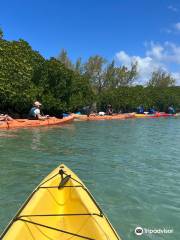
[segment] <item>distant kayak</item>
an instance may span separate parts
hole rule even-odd
[[[74,119],[80,121],[87,121],[88,120],[88,116],[83,114],[73,114]]]
[[[63,119],[54,118],[56,117],[51,117],[45,120],[35,120],[21,119],[17,119],[10,121],[0,121],[0,129],[20,128],[31,127],[47,126],[52,125],[57,125],[65,123],[72,121],[73,121],[74,117],[70,115],[70,116],[62,118]]]
[[[147,118],[154,117],[156,115],[154,114],[135,114],[135,117],[138,118]]]
[[[57,168],[46,177],[33,192],[13,219],[5,230],[0,239],[5,240],[30,240],[34,239],[41,240],[45,240],[49,239],[54,240],[83,239],[96,240],[120,240],[120,238],[94,199],[89,191],[80,179],[68,168],[64,165],[61,165]]]
[[[135,116],[135,114],[133,113],[128,114],[128,113],[126,114],[121,114],[107,115],[101,116],[97,115],[93,114],[95,115],[91,114],[90,116],[77,114],[73,114],[73,115],[76,120],[85,121],[91,121],[106,120],[121,120],[125,119],[134,118]]]
[[[176,116],[176,114],[170,114],[163,112],[158,112],[154,114],[135,114],[135,117],[138,118],[152,118],[165,117],[169,117]]]

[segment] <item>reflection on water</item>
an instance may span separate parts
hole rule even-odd
[[[39,128],[35,128],[33,132],[32,133],[32,138],[31,149],[34,150],[40,150],[41,140],[41,129]]]
[[[19,135],[14,134],[16,133],[10,132],[7,133],[8,130],[3,131],[5,130],[1,130],[0,133],[0,138],[11,138],[12,137],[13,138]]]
[[[135,239],[134,230],[136,226],[140,226],[148,228],[158,228],[169,227],[174,229],[174,235],[150,235],[141,237],[141,239],[173,239],[180,239],[179,227],[180,223],[180,212],[179,203],[180,189],[178,185],[180,181],[180,163],[179,159],[180,153],[180,123],[179,119],[143,119],[135,120],[122,121],[78,122],[61,126],[48,127],[2,131],[0,134],[0,181],[1,185],[0,190],[0,231],[4,228],[7,223],[12,217],[28,195],[47,174],[58,165],[63,162],[75,171],[88,187],[109,217],[114,226],[124,239],[131,240]]]

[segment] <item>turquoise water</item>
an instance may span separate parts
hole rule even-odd
[[[42,179],[44,177],[59,164],[63,162],[76,172],[85,183],[100,205],[117,231],[124,240],[143,239],[160,239],[176,240],[180,239],[180,166],[180,119],[176,118],[170,118],[166,119],[142,119],[119,121],[77,122],[61,127],[50,127],[2,131],[0,133],[0,181],[1,185],[0,190],[0,233],[29,194]],[[134,229],[138,226],[145,228],[165,228],[174,230],[173,234],[151,234],[138,237],[134,234]]]

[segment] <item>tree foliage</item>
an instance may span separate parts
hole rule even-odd
[[[96,93],[100,93],[102,90],[104,86],[104,80],[103,71],[103,67],[106,62],[106,59],[98,55],[96,55],[91,57],[90,57],[85,65],[85,74],[90,80],[92,86],[95,92]]]
[[[161,69],[157,69],[159,70],[153,72],[151,78],[148,83],[148,86],[155,87],[169,87],[174,85],[175,83],[175,79],[170,75],[172,74],[168,73],[165,71]]]
[[[2,99],[1,104],[1,108],[6,108],[4,109],[10,108],[15,111],[23,111],[26,106],[30,104],[35,99],[38,92],[39,91],[37,87],[32,81],[34,76],[38,70],[38,66],[45,60],[38,52],[32,50],[28,43],[23,40],[8,42],[10,41],[0,40],[0,95]]]
[[[0,39],[2,39],[4,35],[3,32],[2,28],[0,28]]]
[[[64,64],[66,68],[73,69],[74,66],[73,65],[69,57],[68,58],[68,54],[66,50],[64,49],[62,49],[58,57],[57,58],[60,62]]]
[[[105,72],[104,75],[105,84],[106,88],[115,88],[127,86],[131,86],[134,82],[138,75],[137,70],[137,65],[136,63],[131,65],[131,69],[128,69],[128,68],[124,66],[116,67],[115,64],[114,59],[107,67]]]
[[[136,111],[137,106],[142,105],[143,105],[146,110],[153,106],[159,111],[166,111],[168,107],[168,106],[173,105],[175,106],[177,110],[180,110],[180,87],[177,86],[164,88],[145,87],[141,86],[133,86],[131,87],[121,87],[114,89],[108,89],[102,92],[98,100],[98,109],[100,109],[105,110],[107,105],[110,103],[113,107],[116,112],[122,111],[123,112],[131,112]]]
[[[124,66],[117,66],[114,60],[109,63],[102,57],[98,55],[92,56],[84,63],[80,57],[73,65],[69,58],[66,50],[62,50],[60,56],[57,58],[44,59],[38,52],[33,50],[27,42],[21,39],[17,41],[8,41],[3,39],[3,32],[0,30],[0,112],[6,112],[23,114],[27,113],[35,100],[42,101],[44,113],[48,113],[52,115],[59,115],[60,113],[70,111],[70,112],[77,111],[85,106],[97,106],[98,110],[105,110],[107,105],[111,104],[116,112],[120,111],[125,112],[134,111],[138,105],[144,105],[145,109],[154,106],[161,111],[165,111],[169,105],[173,104],[180,109],[180,87],[174,86],[175,82],[170,73],[160,70],[153,72],[147,86],[141,86],[135,85],[135,81],[138,77],[137,64],[133,63],[129,69]]]
[[[46,60],[37,52],[33,50],[28,43],[23,40],[13,41],[12,42],[0,39],[0,109],[3,113],[5,111],[21,113],[27,113],[33,102],[37,99],[43,102],[44,112],[48,112],[51,114],[57,114],[64,111],[72,110],[71,104],[75,107],[77,100],[74,96],[76,92],[79,96],[78,105],[82,106],[89,100],[92,93],[88,79],[76,72],[68,68],[60,61],[54,58]]]

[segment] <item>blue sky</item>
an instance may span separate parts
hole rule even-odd
[[[84,61],[91,55],[99,54],[111,61],[114,57],[118,64],[130,65],[131,61],[136,61],[138,62],[141,79],[146,80],[152,70],[160,67],[172,72],[173,76],[180,82],[180,1],[176,0],[78,0],[9,0],[1,2],[0,26],[4,29],[4,39],[13,40],[22,38],[30,43],[33,48],[38,51],[45,57],[57,56],[62,48],[67,50],[71,59],[75,61],[78,57],[82,57]]]

